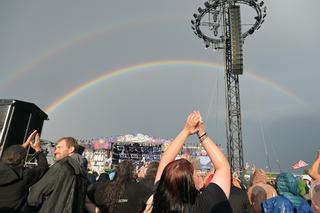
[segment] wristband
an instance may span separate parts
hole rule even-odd
[[[200,136],[197,137],[200,139],[203,137],[207,135],[207,133],[205,132]]]
[[[199,136],[198,137],[201,143],[208,137],[206,132],[201,135]]]

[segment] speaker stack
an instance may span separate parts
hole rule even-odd
[[[0,157],[2,153],[8,146],[16,144],[22,144],[33,131],[36,130],[41,133],[44,121],[44,120],[48,120],[48,115],[37,106],[35,104],[22,101],[18,100],[8,99],[0,99]]]
[[[240,75],[243,74],[243,40],[241,30],[241,21],[240,10],[240,6],[231,6],[229,9],[229,15],[231,34],[231,50],[232,56],[231,54],[232,60],[232,73]]]

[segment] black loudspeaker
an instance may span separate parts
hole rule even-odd
[[[237,75],[243,74],[243,40],[241,30],[241,25],[240,6],[238,5],[236,6],[231,6],[229,9],[229,15],[231,34],[231,47],[232,69],[232,73],[235,74],[239,74]]]
[[[48,120],[48,115],[39,108],[35,104],[17,100],[7,99],[1,99],[0,102],[0,157],[2,154],[3,150],[5,150],[8,146],[16,144],[22,144],[33,131],[36,130],[41,133],[43,125],[44,120]]]

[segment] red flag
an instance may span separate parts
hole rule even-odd
[[[292,167],[293,169],[297,169],[307,166],[308,164],[302,160],[299,160],[299,161],[293,164]]]

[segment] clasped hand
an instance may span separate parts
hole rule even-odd
[[[40,138],[39,132],[38,134],[36,129],[35,131],[32,132],[27,139],[25,143],[22,144],[23,147],[26,148],[30,145],[36,152],[41,151],[41,147]]]
[[[186,121],[184,129],[190,135],[197,133],[204,132],[205,132],[204,128],[204,124],[200,113],[199,111],[192,111],[194,112],[190,113]]]

